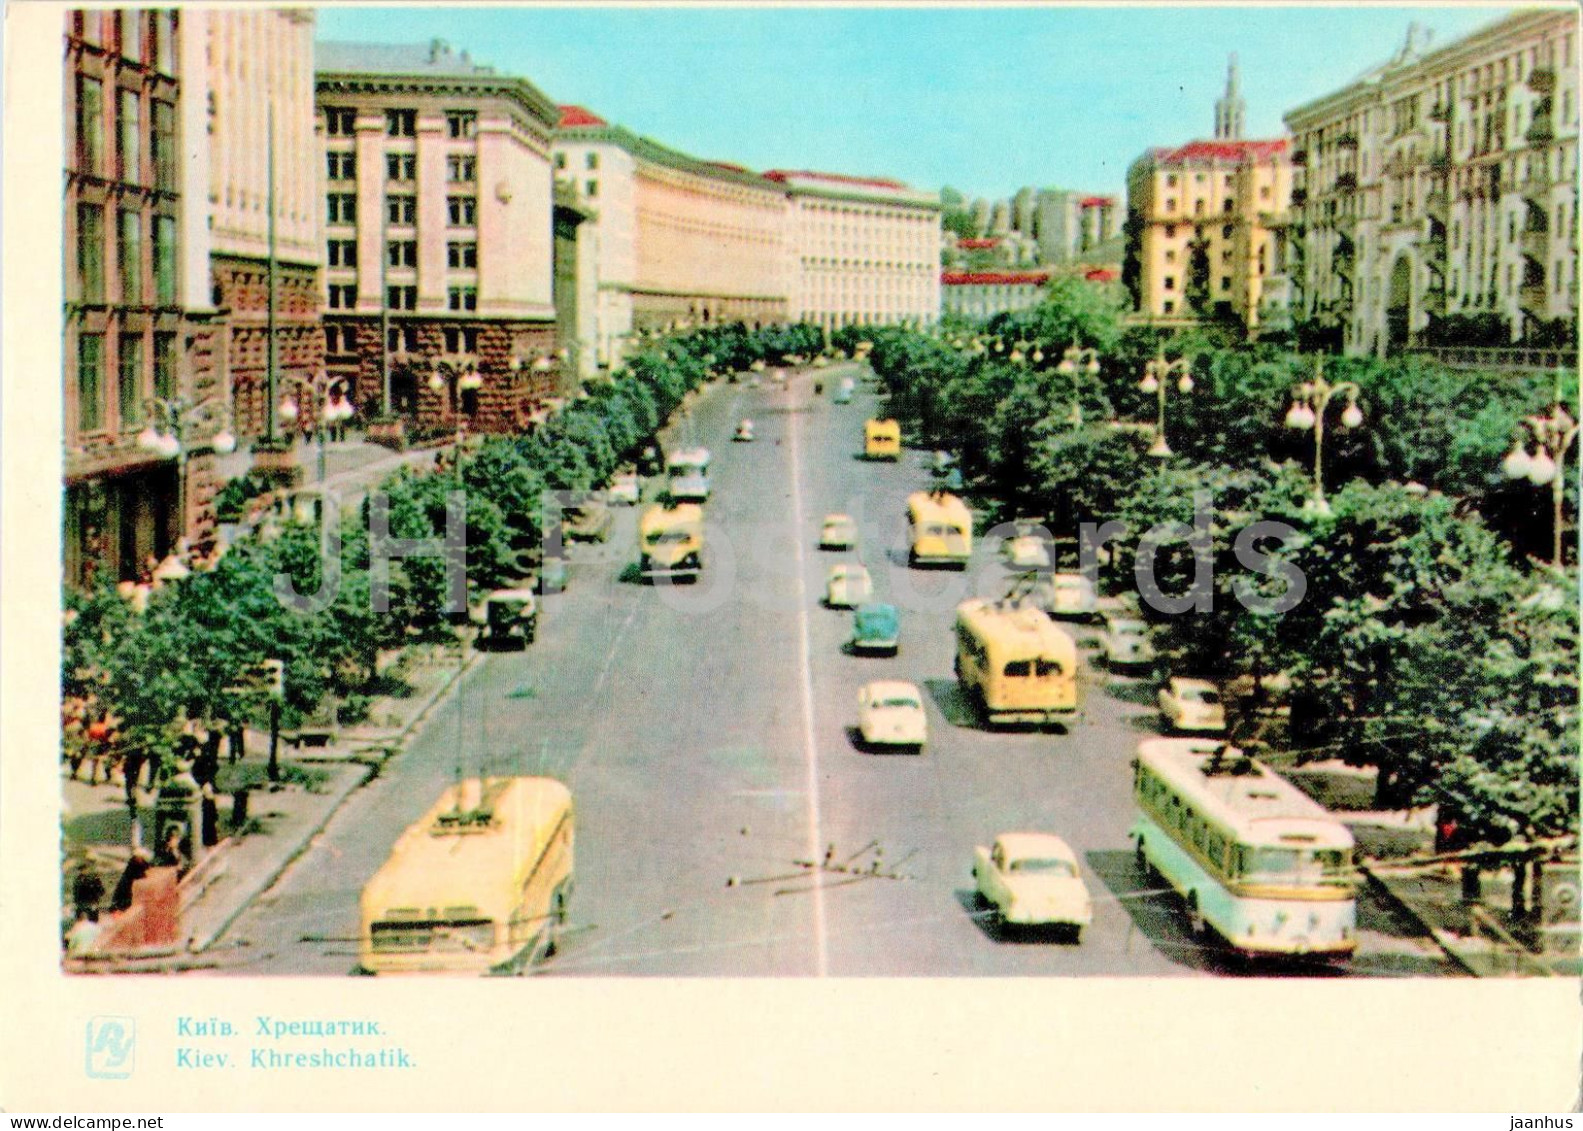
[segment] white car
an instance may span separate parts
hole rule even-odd
[[[921,752],[927,738],[927,723],[922,697],[917,687],[910,683],[892,680],[880,680],[865,684],[858,694],[859,714],[858,729],[864,744],[870,746],[897,746]]]
[[[734,441],[741,442],[752,442],[755,438],[754,423],[750,420],[744,419],[739,424],[733,437]]]
[[[1049,594],[1050,598],[1048,612],[1051,617],[1087,618],[1093,615],[1097,608],[1097,597],[1093,585],[1081,573],[1056,573],[1051,579]]]
[[[612,479],[607,496],[609,504],[636,505],[641,501],[641,480],[636,473],[627,472],[618,474]]]
[[[833,513],[824,518],[821,531],[820,544],[821,549],[852,549],[857,543],[857,525],[850,515]]]
[[[1024,926],[1044,925],[1060,927],[1074,943],[1093,919],[1092,903],[1074,853],[1063,839],[1052,834],[1033,832],[1011,832],[1000,835],[992,847],[976,846],[973,872],[978,902],[994,911],[1001,924]]]
[[[1008,568],[1018,571],[1033,571],[1049,569],[1051,564],[1050,543],[1048,539],[1036,534],[1029,533],[1018,535],[1005,541],[1002,547],[1002,553]]]
[[[864,565],[842,563],[831,566],[827,575],[826,595],[827,603],[831,608],[854,608],[868,601],[872,595],[872,583],[870,574]]]
[[[1102,652],[1108,665],[1114,667],[1144,666],[1154,663],[1156,656],[1145,622],[1134,617],[1112,616],[1105,617],[1104,628],[1100,641]]]
[[[1226,726],[1224,706],[1217,688],[1210,681],[1172,676],[1158,694],[1158,703],[1164,725],[1166,730],[1212,734],[1224,733]]]

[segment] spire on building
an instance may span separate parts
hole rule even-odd
[[[1229,58],[1226,92],[1215,104],[1215,126],[1214,135],[1217,140],[1240,140],[1243,135],[1245,104],[1240,94],[1238,65],[1236,54],[1232,53]]]

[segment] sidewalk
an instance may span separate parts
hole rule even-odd
[[[319,448],[317,444],[297,443],[298,461],[303,471],[303,486],[323,487],[341,494],[343,503],[352,503],[387,475],[403,466],[430,466],[434,458],[434,447],[413,447],[400,452],[358,439],[325,443],[324,448],[325,475],[321,482],[318,474]],[[243,446],[223,457],[215,457],[215,471],[218,482],[223,483],[247,473],[253,465],[253,455]]]
[[[243,760],[222,764],[220,810],[222,838],[184,877],[180,886],[182,951],[163,957],[126,963],[141,970],[192,966],[191,956],[205,952],[258,896],[267,890],[311,842],[350,795],[378,773],[385,760],[399,753],[427,716],[477,658],[465,647],[432,651],[399,673],[409,693],[375,700],[367,723],[339,730],[335,742],[326,747],[295,750],[283,744],[279,754],[280,782],[267,781],[267,735],[248,729]],[[110,890],[129,856],[130,820],[122,785],[65,780],[63,830],[67,850],[86,848]],[[248,820],[239,833],[231,831],[231,790],[248,785]],[[153,827],[152,811],[144,808],[141,817],[146,836]]]

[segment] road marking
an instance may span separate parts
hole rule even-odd
[[[818,755],[814,734],[814,720],[809,617],[806,586],[805,521],[801,488],[799,416],[792,414],[791,420],[792,491],[794,514],[794,540],[797,570],[799,657],[801,684],[801,702],[807,775],[806,791],[809,828],[808,850],[810,859],[821,859],[823,839],[819,804]],[[827,963],[823,890],[816,887],[813,892],[813,909],[816,944],[816,976],[827,976]]]

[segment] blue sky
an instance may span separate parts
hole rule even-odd
[[[1431,29],[1438,46],[1483,25],[1511,9],[1458,4],[1418,7],[1065,7],[801,8],[689,7],[320,8],[318,38],[396,43],[443,38],[481,63],[527,78],[558,103],[581,103],[611,121],[698,156],[762,168],[802,168],[898,178],[928,190],[950,184],[970,195],[1004,196],[1027,184],[1121,194],[1126,168],[1144,149],[1210,135],[1229,51],[1239,54],[1249,137],[1280,135],[1282,111],[1330,92],[1397,51],[1413,19]]]

